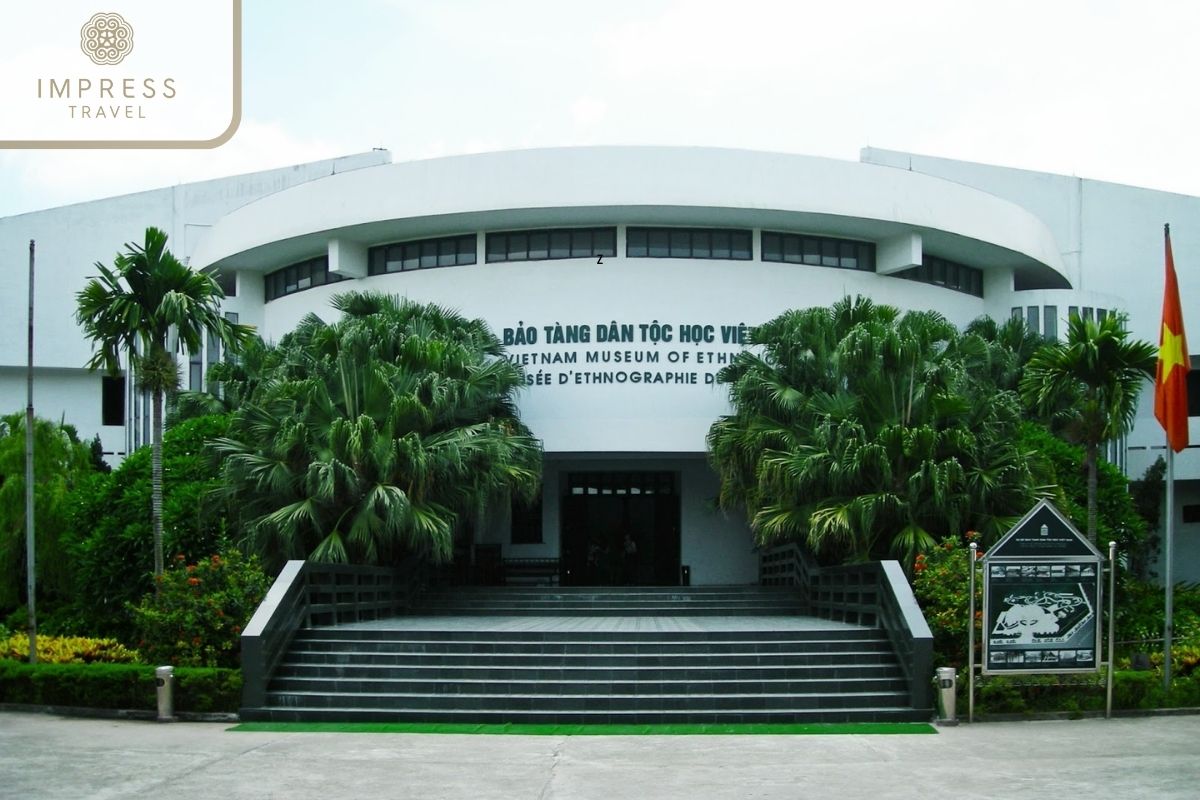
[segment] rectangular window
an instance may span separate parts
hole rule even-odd
[[[784,237],[782,244],[783,244],[782,260],[788,263],[803,263],[802,238],[795,236]],[[763,260],[775,260],[766,258],[765,251],[763,255]],[[862,245],[859,248],[861,258]]]
[[[437,259],[438,245],[436,241],[432,240],[421,242],[420,249],[420,259],[419,264],[422,269],[437,267]]]
[[[597,256],[607,256],[616,257],[616,228],[602,228],[593,230],[593,253]]]
[[[649,257],[669,257],[669,233],[664,230],[650,230],[648,233],[648,253]]]
[[[545,232],[531,234],[529,242],[529,258],[532,260],[544,260],[550,258],[549,234]]]
[[[821,244],[821,265],[828,267],[835,267],[839,266],[838,255],[838,243],[834,240],[823,240]]]
[[[783,261],[784,259],[782,239],[778,234],[763,232],[761,236],[761,244],[762,260],[767,261]]]
[[[125,424],[125,376],[117,376],[101,375],[102,403],[102,426],[121,426]]]
[[[580,230],[572,231],[572,235],[571,254],[573,258],[589,258],[593,256],[594,252],[594,248],[592,231],[584,229]]]
[[[569,231],[564,230],[560,231],[553,231],[549,233],[550,244],[549,259],[556,259],[569,258],[571,251],[571,235]]]
[[[1044,334],[1046,339],[1051,340],[1058,340],[1058,335],[1057,326],[1058,322],[1057,317],[1057,307],[1053,305],[1048,305],[1043,308]]]
[[[850,269],[857,269],[856,247],[854,242],[840,242],[839,249],[840,267]]]
[[[474,234],[458,237],[458,250],[457,265],[470,265],[476,263],[477,253],[477,240]]]
[[[189,373],[188,390],[196,392],[203,391],[202,380],[203,365],[202,364],[202,351],[189,354]]]
[[[752,241],[750,232],[746,231],[734,231],[730,233],[731,243],[731,258],[734,260],[751,260],[752,256]]]
[[[215,274],[216,281],[226,297],[237,297],[236,275],[233,271],[225,272],[217,271]]]
[[[689,232],[685,230],[675,230],[669,232],[669,256],[673,258],[690,258],[692,254],[691,245],[691,236]]]
[[[457,259],[457,242],[452,239],[443,239],[438,241],[438,255],[437,266],[452,266],[456,265]]]
[[[499,235],[488,235],[486,242],[486,260],[488,263],[506,260],[507,252],[507,237],[501,234]]]
[[[1040,307],[1036,306],[1028,306],[1026,319],[1027,325],[1030,331],[1036,334],[1041,334],[1040,313]]]
[[[721,259],[732,259],[732,253],[731,236],[728,231],[716,230],[711,233],[712,249],[711,247],[712,258]]]

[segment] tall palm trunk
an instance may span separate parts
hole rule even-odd
[[[1087,472],[1087,535],[1090,542],[1095,546],[1097,539],[1098,509],[1098,446],[1093,443],[1088,443],[1085,450],[1085,457]]]
[[[154,561],[155,590],[158,591],[159,583],[158,579],[164,570],[162,511],[163,501],[162,454],[163,416],[163,402],[164,394],[161,388],[154,388],[152,395],[152,517]]]

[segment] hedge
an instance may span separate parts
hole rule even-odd
[[[157,700],[154,667],[145,665],[96,663],[90,664],[32,664],[0,659],[0,703],[6,703],[129,710],[157,710]],[[175,669],[174,707],[176,711],[200,713],[237,712],[241,701],[242,679],[240,670],[221,668],[179,668]]]
[[[987,714],[1100,711],[1105,707],[1105,691],[1102,675],[1079,676],[1031,675],[1027,676],[999,676],[980,678],[977,684],[976,713]],[[1162,674],[1155,670],[1145,671],[1116,670],[1113,677],[1113,708],[1119,710],[1141,710],[1200,707],[1200,672],[1174,677],[1169,692],[1164,690]],[[959,671],[959,707],[966,709],[966,668]]]

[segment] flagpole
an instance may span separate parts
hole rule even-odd
[[[1166,465],[1166,496],[1165,551],[1164,555],[1165,565],[1165,577],[1164,657],[1163,668],[1164,691],[1169,692],[1171,683],[1171,653],[1173,633],[1173,540],[1175,511],[1174,500],[1174,450],[1168,442]]]
[[[1164,589],[1163,684],[1166,693],[1171,687],[1173,631],[1173,544],[1176,515],[1174,485],[1174,455],[1188,446],[1188,421],[1186,381],[1190,365],[1190,356],[1186,341],[1177,279],[1172,251],[1169,224],[1164,224],[1165,276],[1163,309],[1155,383],[1155,416],[1163,427],[1167,444],[1166,473],[1166,503],[1164,533]]]
[[[28,625],[29,663],[37,663],[36,567],[35,542],[35,517],[34,432],[35,424],[33,398],[33,382],[34,290],[35,241],[31,239],[29,245],[27,356],[27,400],[25,434],[26,440],[25,467],[26,551]]]

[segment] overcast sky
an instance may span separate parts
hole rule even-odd
[[[1200,3],[1174,2],[909,0],[905,2],[608,0],[601,2],[499,0],[244,0],[244,121],[232,142],[212,151],[0,151],[0,216],[210,177],[218,177],[383,147],[398,161],[487,150],[585,144],[711,145],[791,152],[854,160],[864,145],[1093,178],[1200,195],[1198,98]]]

